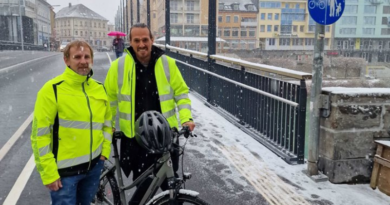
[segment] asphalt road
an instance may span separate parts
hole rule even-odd
[[[37,59],[39,59],[20,66],[16,66],[11,72],[3,73],[0,77],[0,150],[29,116],[33,111],[36,95],[38,91],[46,81],[62,73],[65,68],[62,57],[62,53],[44,52],[6,52],[0,52],[0,70],[19,63]],[[207,141],[201,140],[192,140],[188,145],[185,160],[185,172],[189,171],[193,174],[193,178],[188,182],[186,188],[194,190],[199,192],[201,197],[212,205],[258,205],[269,204],[249,183],[239,183],[233,179],[225,177],[230,175],[235,176],[240,175],[238,171],[232,166],[227,166],[218,159],[225,158],[215,147],[209,145]],[[50,204],[50,199],[48,190],[43,185],[35,167],[25,186],[17,186],[15,183],[32,154],[30,138],[31,128],[31,123],[27,128],[5,156],[0,162],[0,204],[4,202],[13,186],[22,191],[16,204]],[[102,52],[95,53],[94,66],[94,78],[103,82],[108,69],[110,65],[110,61],[106,53]],[[195,121],[201,121],[201,116],[194,114]],[[196,148],[200,146],[204,148],[204,154]],[[113,60],[115,58],[113,53],[108,53]],[[246,181],[243,176],[237,181]],[[202,129],[201,122],[196,129]],[[130,184],[130,180],[126,180],[126,184]]]

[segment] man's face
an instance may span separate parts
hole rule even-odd
[[[74,46],[70,48],[70,53],[69,58],[64,57],[64,60],[67,66],[80,75],[87,76],[89,73],[92,68],[93,60],[91,56],[91,52],[89,48],[87,47],[82,46],[78,47]]]
[[[140,60],[140,61],[149,59],[151,55],[152,46],[154,41],[152,37],[151,39],[150,36],[148,28],[133,28],[131,31],[131,39],[130,44],[136,54],[138,60]]]

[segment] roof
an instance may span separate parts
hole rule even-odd
[[[73,6],[70,4],[69,6],[62,9],[56,14],[56,19],[63,18],[75,17],[79,18],[96,19],[100,20],[104,20],[108,21],[108,20],[90,9],[82,4],[78,4]]]
[[[253,5],[255,6],[255,10],[257,13],[257,8],[255,4],[250,0],[220,0],[219,3],[219,4],[224,3],[224,9],[221,11],[232,11],[233,9],[231,7],[232,4],[238,4],[239,6],[239,11],[250,11],[244,6],[247,5]],[[253,10],[252,12],[254,12]]]
[[[172,37],[170,38],[171,42],[208,42],[208,37]],[[155,42],[160,42],[165,41],[165,36],[155,40],[157,41]],[[216,38],[216,42],[224,42],[226,41],[218,37]]]

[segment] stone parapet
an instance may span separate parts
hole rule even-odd
[[[372,168],[376,147],[374,140],[386,138],[390,138],[388,131],[390,127],[390,89],[384,88],[323,88],[323,95],[330,95],[331,110],[329,117],[320,119],[319,156],[318,168],[329,177],[329,181],[333,183],[365,183],[370,181]]]

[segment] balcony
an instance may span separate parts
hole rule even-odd
[[[383,3],[383,0],[369,0],[371,4],[376,5],[378,5]]]
[[[257,26],[257,22],[241,22],[241,26],[244,27],[256,27]]]

